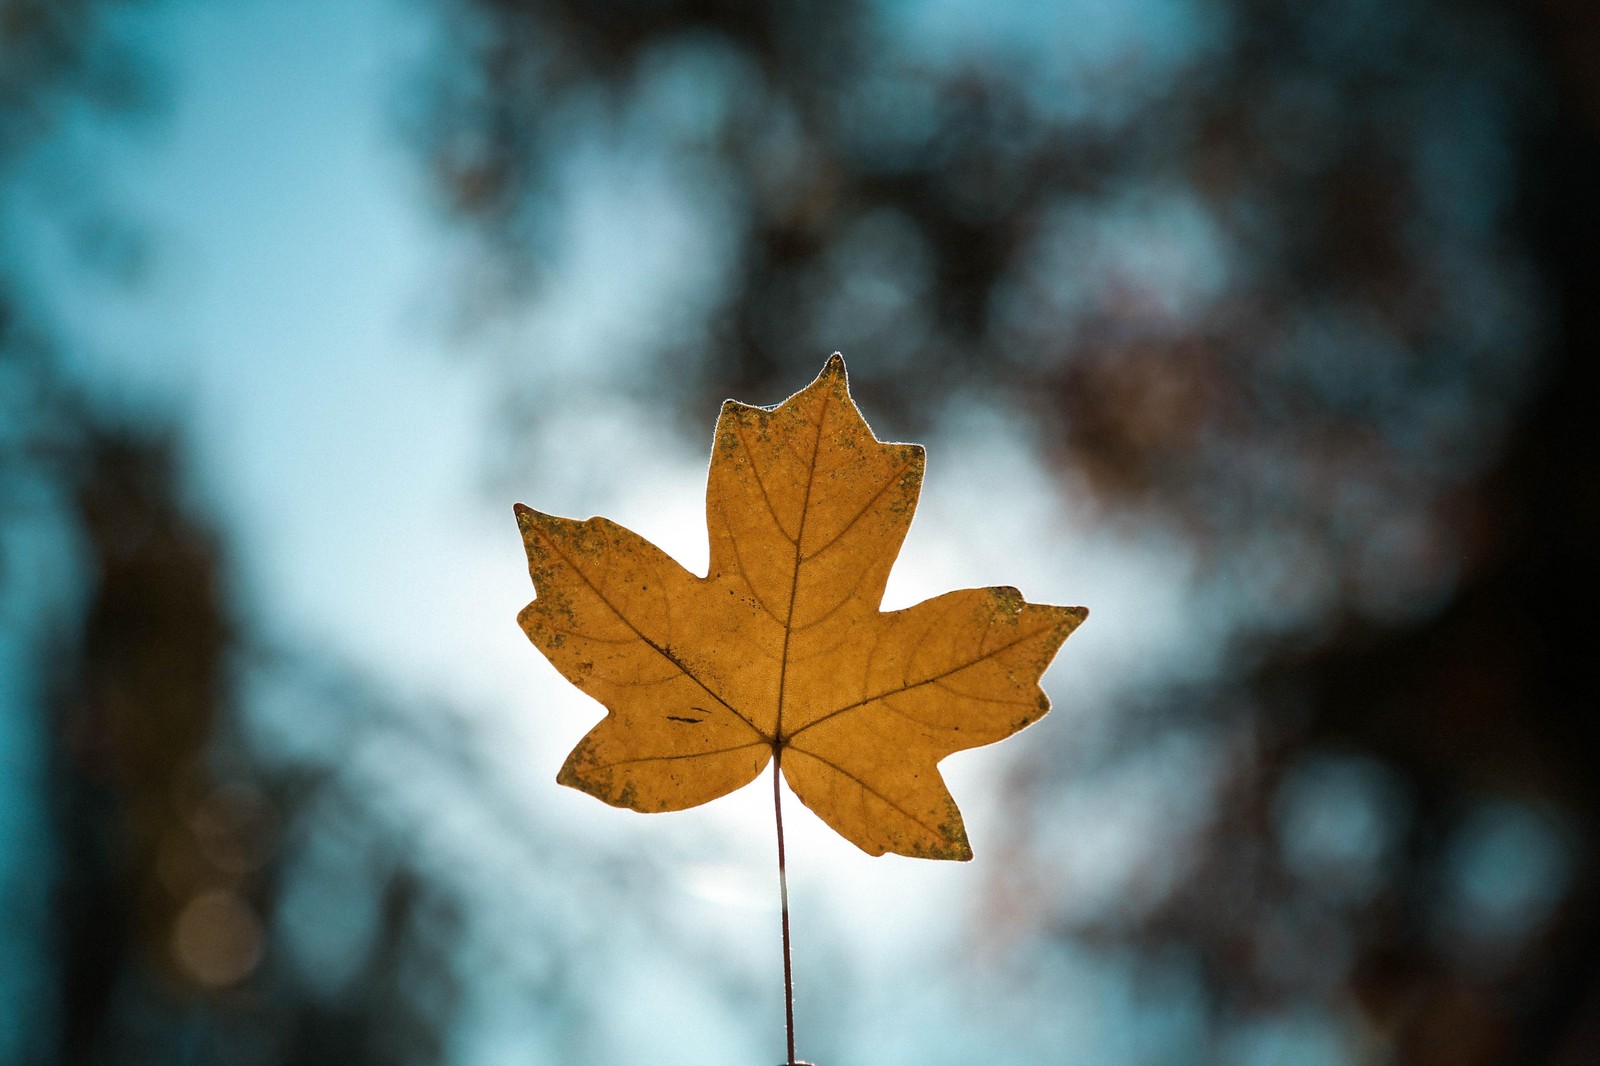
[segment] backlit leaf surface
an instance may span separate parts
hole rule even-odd
[[[515,507],[537,597],[518,616],[522,629],[564,677],[605,706],[608,715],[572,750],[557,780],[615,805],[652,813],[693,807],[746,785],[775,757],[790,788],[820,818],[865,851],[947,859],[972,857],[961,816],[936,766],[945,755],[1005,738],[1046,714],[1050,704],[1037,682],[1061,644],[1088,614],[1085,608],[1030,604],[1012,587],[954,591],[897,612],[879,611],[885,585],[915,510],[925,464],[921,446],[878,442],[849,396],[843,360],[835,354],[812,384],[773,409],[726,401],[717,424],[707,490],[709,575],[693,575],[648,541],[603,517],[579,521]]]

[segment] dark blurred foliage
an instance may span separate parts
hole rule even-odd
[[[1374,1061],[1460,1063],[1600,1061],[1600,954],[1596,702],[1584,620],[1596,586],[1595,352],[1600,350],[1599,8],[1579,3],[1218,0],[1201,6],[1193,47],[1167,62],[1137,52],[1082,74],[1072,60],[966,52],[931,59],[895,36],[896,7],[827,2],[440,0],[456,36],[413,127],[448,208],[477,227],[501,268],[499,288],[470,280],[470,314],[531,298],[562,268],[563,161],[593,143],[664,157],[663,171],[728,249],[710,294],[643,333],[656,373],[624,369],[604,385],[704,410],[703,396],[779,397],[810,378],[827,351],[844,350],[857,392],[897,436],[925,437],[950,395],[976,396],[1020,414],[1068,491],[1086,483],[1115,512],[1184,532],[1219,606],[1247,619],[1223,680],[1155,692],[1116,710],[1123,752],[1179,735],[1214,737],[1222,770],[1211,788],[1172,782],[1198,829],[1171,854],[1173,884],[1085,916],[1049,876],[1050,827],[1021,830],[995,893],[1029,884],[1019,920],[1065,942],[1181,959],[1200,974],[1218,1043],[1196,1061],[1228,1061],[1221,1039],[1233,1027],[1319,1009],[1353,1021]],[[1048,796],[1105,758],[1062,737],[1015,781],[1020,811],[1048,809]],[[524,378],[513,420],[534,426],[561,378],[537,365]],[[1499,881],[1521,870],[1536,882],[1519,896]]]
[[[11,563],[29,565],[28,531],[74,543],[81,609],[34,609],[10,599],[2,623],[38,644],[44,695],[37,707],[6,710],[41,715],[48,846],[24,860],[32,877],[53,887],[40,908],[19,895],[6,905],[38,925],[16,941],[42,940],[46,954],[26,973],[28,1024],[18,1017],[0,1060],[20,1063],[434,1063],[443,1061],[462,1003],[462,957],[473,941],[467,915],[486,908],[476,871],[451,876],[422,819],[391,792],[389,765],[407,765],[413,790],[489,780],[468,742],[472,734],[450,708],[400,700],[320,653],[268,649],[237,611],[219,536],[194,502],[172,430],[129,426],[81,401],[40,363],[30,410],[7,425],[33,429],[10,440],[0,481],[0,531],[17,550]],[[561,1012],[575,1010],[558,979],[576,933],[552,926],[523,930],[527,944],[541,944],[546,969],[513,971],[493,955],[478,962],[547,1015],[557,1038],[572,1037]],[[480,783],[469,802],[497,820],[506,860],[543,867],[562,844],[519,822],[514,802]],[[593,899],[620,890],[606,872],[565,870],[562,875]],[[246,703],[256,726],[311,738],[284,744],[251,732]]]
[[[112,3],[8,0],[0,4],[0,178],[7,200],[0,226],[0,533],[4,538],[5,637],[38,647],[37,707],[6,707],[6,714],[41,719],[42,802],[51,846],[25,859],[40,883],[55,886],[41,904],[18,896],[5,904],[31,928],[9,943],[30,994],[27,1018],[10,1018],[3,1052],[24,1061],[157,1061],[176,1054],[158,1024],[135,1035],[128,1020],[152,1021],[137,1005],[162,985],[173,1008],[194,991],[242,977],[260,951],[260,919],[241,893],[249,891],[259,809],[245,794],[221,785],[206,766],[206,750],[230,703],[226,658],[234,637],[220,577],[216,536],[182,506],[171,441],[161,431],[132,430],[92,411],[61,377],[53,322],[32,296],[28,266],[4,232],[17,213],[46,203],[81,220],[83,205],[58,188],[29,203],[17,203],[37,148],[53,137],[76,107],[129,116],[150,106],[151,88],[139,63],[103,31]],[[41,942],[47,953],[34,973],[16,948],[28,939]],[[53,604],[81,600],[81,613],[69,620]],[[77,548],[42,553],[40,541]],[[75,573],[52,564],[79,563]]]
[[[65,226],[111,217],[105,204],[82,199],[87,187],[30,171],[40,148],[86,112],[126,122],[158,105],[148,62],[122,48],[105,26],[123,5],[111,0],[0,0],[0,634],[5,686],[6,741],[38,750],[7,749],[0,814],[9,825],[44,824],[21,855],[0,855],[0,926],[7,952],[0,962],[0,1063],[438,1063],[460,1001],[455,960],[473,888],[440,877],[438,859],[413,839],[419,830],[343,758],[377,739],[455,782],[481,777],[450,708],[418,707],[383,692],[321,653],[269,650],[240,608],[223,539],[186,469],[182,436],[168,421],[90,400],[68,372],[62,338],[8,229],[20,212],[55,210]],[[339,729],[344,748],[269,753],[250,735],[241,708],[267,691],[294,728]],[[504,983],[561,1010],[555,987],[510,974]],[[341,936],[332,962],[316,955],[316,944]],[[524,850],[549,846],[518,828]],[[552,967],[564,950],[551,938]]]
[[[44,764],[37,790],[48,829],[37,850],[7,860],[26,873],[21,883],[1,881],[9,992],[0,1062],[83,1064],[426,1064],[450,1061],[472,990],[513,998],[540,1021],[524,1048],[535,1062],[585,1054],[591,1002],[613,962],[594,934],[599,917],[573,917],[572,899],[612,916],[664,876],[647,857],[619,867],[602,851],[544,830],[475,747],[475,728],[457,708],[393,693],[321,650],[273,646],[242,611],[226,545],[186,469],[181,435],[167,423],[103,410],[68,383],[39,332],[32,347],[0,346],[6,438],[0,452],[0,544],[9,549],[0,596],[0,647],[32,646],[35,680],[21,706],[0,706],[7,717],[38,718],[38,752],[6,752],[16,773]],[[8,821],[27,822],[28,812],[0,806]],[[28,801],[26,784],[3,801]]]
[[[102,23],[109,11],[129,4],[115,0],[6,0],[0,7],[0,50],[7,60],[0,70],[0,166],[8,166],[56,129],[63,106],[80,103],[117,111],[136,109],[149,103],[151,88],[141,63],[103,32]]]
[[[250,968],[260,950],[260,921],[238,891],[256,864],[258,811],[237,791],[221,791],[204,763],[208,743],[231,702],[224,670],[233,627],[223,605],[215,538],[173,504],[175,482],[170,444],[119,432],[88,430],[71,504],[93,566],[81,637],[58,642],[52,732],[61,745],[51,790],[60,868],[56,906],[62,998],[60,1046],[66,1062],[105,1058],[104,1039],[128,975],[149,970],[197,985],[230,984]]]
[[[672,175],[721,212],[731,261],[700,322],[687,310],[655,331],[662,376],[619,374],[616,385],[684,401],[706,394],[770,395],[808,377],[820,351],[845,350],[859,393],[903,433],[918,433],[950,393],[991,393],[1028,414],[1046,449],[1116,500],[1160,507],[1229,561],[1253,538],[1296,536],[1334,582],[1382,585],[1389,565],[1441,568],[1429,545],[1370,528],[1396,510],[1464,507],[1448,489],[1485,456],[1527,377],[1541,311],[1495,160],[1549,104],[1513,13],[1485,4],[1205,4],[1195,54],[1168,68],[1149,63],[1098,84],[997,56],[938,62],[899,46],[870,7],[844,3],[787,5],[462,3],[449,6],[463,53],[439,80],[439,104],[416,123],[444,194],[505,257],[508,290],[559,269],[559,163],[588,139],[636,140],[671,157]],[[518,418],[533,425],[546,373],[532,370]]]
[[[54,359],[5,348],[7,436],[0,458],[0,536],[9,551],[0,636],[37,647],[38,704],[3,708],[8,715],[39,716],[41,751],[10,754],[18,770],[36,758],[47,767],[39,786],[49,844],[21,858],[29,882],[3,886],[12,949],[36,942],[43,952],[6,960],[21,971],[25,1010],[9,1017],[0,1062],[73,1063],[440,1063],[459,1011],[467,912],[483,909],[484,890],[473,873],[451,878],[418,817],[384,789],[388,777],[360,757],[381,745],[384,762],[410,765],[410,782],[456,787],[490,778],[465,741],[472,735],[451,709],[398,699],[322,653],[269,649],[239,612],[220,536],[194,497],[175,430],[124,421],[88,403],[57,375]],[[547,970],[506,973],[498,980],[559,1020],[571,1006],[552,972],[565,965],[571,932],[549,928],[524,931],[544,948]],[[529,865],[561,847],[518,822],[508,797],[478,787],[475,800],[504,826],[503,844]],[[246,703],[260,725],[313,739],[285,745],[251,733]],[[40,539],[71,546],[67,566],[41,578],[20,568],[62,563],[62,552],[40,550]],[[600,899],[615,887],[569,870],[575,889]],[[50,886],[42,901],[32,899],[35,884]]]

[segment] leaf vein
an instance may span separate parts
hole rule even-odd
[[[746,725],[764,742],[770,742],[765,733],[748,718],[733,707],[666,648],[656,643],[628,618],[582,570],[576,566],[550,535],[541,528],[539,533],[557,556],[588,586],[598,599],[624,623],[638,635],[639,639],[680,670],[687,677],[701,688],[731,714]]]
[[[790,750],[799,754],[803,754],[821,763],[852,782],[864,792],[870,794],[884,804],[897,812],[906,819],[934,836],[943,838],[943,834],[870,785],[857,775],[828,759],[814,752],[790,745]]]
[[[886,690],[846,705],[824,714],[795,730],[790,739],[833,718],[894,695],[900,694],[922,686],[935,683],[942,679],[980,664],[1047,632],[1049,627],[1042,627],[999,647],[982,653],[975,658],[930,677],[914,682],[908,682],[897,688]]]
[[[738,542],[726,513],[726,506],[719,504],[719,512],[725,529],[728,533],[739,575],[744,581],[757,605],[777,625],[781,626],[785,624],[769,606],[750,578],[745,568]]]
[[[839,542],[898,481],[912,463],[908,461],[890,476],[873,496],[867,500],[856,514],[852,517],[831,537],[824,543],[811,552],[804,555],[802,561],[808,562],[816,558]],[[891,545],[897,549],[899,545]]]
[[[732,419],[733,430],[742,448],[748,457],[748,466],[759,490],[767,511],[782,536],[793,544],[798,543],[798,536],[790,536],[778,514],[755,459],[755,454],[749,445],[744,433],[742,423],[736,419]]]
[[[613,768],[618,766],[651,762],[663,762],[714,756],[743,750],[747,748],[765,746],[766,740],[757,740],[729,747],[685,754],[643,756],[593,764],[592,769],[600,770]]]
[[[860,570],[853,586],[841,599],[819,616],[792,627],[797,632],[809,630],[821,624],[831,617],[847,604],[857,599],[861,588],[872,575],[872,567],[864,566]],[[888,554],[897,549],[897,545],[890,544],[887,549],[880,548],[879,555]]]
[[[791,574],[791,586],[783,633],[782,655],[780,661],[774,734],[780,744],[783,739],[783,716],[790,645],[793,634],[793,619],[802,562],[800,546],[803,540],[807,521],[810,514],[810,504],[821,440],[826,422],[829,394],[824,391],[819,408],[811,458],[808,467],[808,476],[802,501],[798,531],[793,541],[795,551]]]
[[[1033,700],[982,696],[965,692],[950,686],[941,679],[931,682],[935,687],[957,698],[976,702],[1027,707],[1035,707],[1037,702]]]

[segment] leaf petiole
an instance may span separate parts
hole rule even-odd
[[[787,1043],[787,1066],[799,1066],[795,1056],[795,1049],[791,939],[784,836],[781,802],[781,765],[782,745],[774,744],[773,767],[773,790],[781,912],[781,921]]]

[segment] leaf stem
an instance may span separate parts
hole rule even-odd
[[[795,1054],[793,978],[792,974],[790,922],[781,797],[781,745],[774,744],[773,765],[773,795],[776,831],[778,868],[781,908],[781,920],[788,1066],[798,1066]]]

